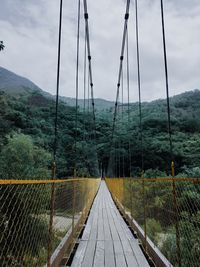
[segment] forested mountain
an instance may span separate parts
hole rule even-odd
[[[114,107],[115,103],[116,102],[114,102],[99,98],[95,98],[95,106],[96,110],[100,111],[105,110],[109,110],[109,109]],[[76,105],[76,101],[75,98],[66,97],[62,97],[61,95],[60,100],[62,101],[68,105],[68,106],[72,106],[72,107]],[[82,108],[84,107],[84,99],[79,99],[78,102],[79,107]],[[85,103],[86,109],[88,105],[88,100],[86,98]],[[90,99],[89,101],[91,101]]]
[[[53,98],[46,97],[38,87],[34,87],[32,83],[26,80],[28,86],[32,88],[28,93],[23,91],[24,86],[20,87],[21,82],[17,76],[17,81],[12,81],[13,86],[7,87],[9,83],[8,74],[4,79],[1,71],[0,86],[1,90],[0,95],[0,149],[1,153],[0,162],[0,173],[1,177],[8,175],[13,176],[5,167],[11,170],[10,166],[18,161],[23,162],[24,154],[20,155],[20,150],[12,155],[12,163],[7,149],[16,143],[12,139],[20,141],[22,146],[30,145],[33,147],[33,151],[37,150],[44,154],[48,162],[42,164],[50,171],[51,158],[54,140],[54,128],[55,102]],[[119,175],[140,175],[141,171],[141,152],[138,107],[138,103],[131,104],[129,118],[126,106],[119,108],[112,149],[110,143],[112,124],[113,110],[111,107],[103,112],[97,112],[96,125],[96,139],[99,162],[99,166],[106,170],[108,167],[108,160],[111,154],[110,168],[112,174]],[[85,115],[79,107],[77,129],[75,121],[76,113],[74,107],[67,106],[62,100],[59,105],[58,130],[57,172],[59,177],[72,176],[76,160],[78,175],[83,176],[99,176],[97,159],[94,155],[94,130],[92,117],[90,112],[86,109]],[[175,96],[170,99],[171,111],[173,152],[176,165],[176,173],[180,175],[184,172],[185,174],[195,172],[195,175],[200,175],[199,171],[200,159],[200,90],[195,90]],[[167,109],[165,100],[156,100],[156,101],[142,103],[143,147],[145,175],[154,175],[164,175],[169,174],[169,165],[170,159],[168,133],[167,132]],[[33,172],[27,173],[27,169],[34,170],[35,169],[26,167],[24,171],[20,170],[18,177],[31,176],[37,175]],[[129,163],[129,142],[131,150],[131,167]],[[116,163],[120,163],[120,169],[116,170]],[[20,94],[11,93],[14,90],[18,90]],[[77,136],[77,145],[75,149],[75,136]],[[33,160],[31,164],[39,164]],[[10,163],[6,165],[5,162]],[[76,149],[77,155],[75,156]]]
[[[27,96],[35,92],[37,92],[46,97],[46,98],[55,99],[55,96],[43,90],[36,85],[28,79],[18,75],[4,68],[0,67],[0,91],[3,91],[7,93],[5,94],[9,94],[16,97]],[[106,110],[113,107],[114,106],[114,102],[102,99],[95,99],[95,105],[96,109],[100,110]],[[60,100],[68,106],[72,106],[72,107],[76,105],[76,100],[75,98],[59,96]],[[84,106],[84,102],[83,98],[78,100],[78,104],[82,109]],[[87,107],[88,105],[88,101],[87,99],[85,103]]]
[[[194,168],[199,166],[200,160],[200,90],[195,90],[175,96],[170,99],[172,135],[173,157],[176,163],[176,169],[177,173],[183,172],[188,168]],[[169,164],[170,160],[168,132],[167,107],[166,100],[158,100],[150,102],[142,103],[142,129],[143,143],[144,169],[156,169],[161,170],[168,174],[170,169]],[[115,142],[117,147],[118,161],[119,164],[119,154],[121,163],[123,156],[125,159],[125,170],[128,170],[127,157],[128,142],[130,139],[131,149],[131,154],[132,162],[131,171],[133,175],[139,175],[141,164],[141,142],[139,126],[139,120],[138,103],[131,104],[130,113],[129,125],[128,122],[127,108],[123,114],[119,112],[116,130]],[[122,170],[120,172],[121,175]]]
[[[43,91],[39,87],[29,80],[14,73],[4,68],[0,67],[0,91],[4,91],[8,94],[19,96],[26,94],[28,94],[33,92],[35,92],[33,91],[42,93]]]
[[[65,178],[73,176],[76,167],[76,177],[97,177],[103,169],[103,175],[140,177],[142,172],[141,151],[143,151],[144,165],[144,177],[165,177],[170,174],[170,164],[171,159],[169,146],[167,112],[166,100],[158,100],[142,103],[142,132],[143,146],[141,146],[141,134],[139,124],[139,114],[138,103],[131,103],[129,113],[126,105],[119,105],[112,145],[111,144],[113,112],[113,107],[106,107],[103,112],[99,108],[96,113],[96,136],[95,134],[92,113],[86,105],[85,114],[80,106],[76,122],[76,110],[74,106],[69,106],[62,101],[59,102],[57,148],[56,156],[57,178]],[[9,82],[9,76],[0,79],[0,179],[50,179],[54,144],[55,99],[46,95],[42,91],[26,80],[27,87],[22,87],[23,81],[19,79]],[[175,164],[177,177],[200,177],[200,90],[195,90],[175,96],[170,99],[172,130],[173,157]],[[147,220],[148,235],[154,242],[164,236],[163,242],[158,243],[172,263],[174,256],[175,232],[173,226],[165,224],[165,217],[154,218],[153,211]],[[193,243],[183,254],[184,266],[191,266],[187,256],[191,249],[193,257],[199,258],[198,248],[198,228],[189,222],[188,217],[195,222],[199,221],[199,213],[197,208],[191,216],[187,209],[182,209],[180,224],[191,230],[191,239]],[[168,193],[161,199],[159,195],[160,187],[153,185],[148,188],[148,205],[162,211],[166,217],[165,208],[168,204]],[[199,197],[196,193],[195,185],[186,185],[179,195],[178,201],[182,203],[185,199],[196,208]],[[36,226],[39,230],[47,224],[38,220]],[[142,218],[141,201],[134,203],[139,206],[138,215]],[[33,221],[30,215],[27,222],[31,226]],[[10,218],[12,224],[16,214],[13,213],[14,218]],[[22,243],[31,235],[28,233]],[[181,239],[182,244],[189,239]],[[9,207],[11,195],[7,200]],[[37,250],[44,245],[39,244]],[[46,232],[42,231],[45,237]],[[136,194],[140,194],[140,189]]]

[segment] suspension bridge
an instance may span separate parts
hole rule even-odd
[[[110,157],[101,169],[102,178],[79,178],[77,174],[78,168],[76,161],[73,167],[74,171],[74,177],[66,179],[57,179],[57,152],[59,131],[58,126],[60,69],[63,9],[63,0],[60,0],[57,78],[52,175],[52,179],[22,180],[12,179],[0,180],[0,267],[34,267],[79,266],[88,267],[92,266],[101,267],[126,267],[145,267],[150,266],[167,267],[171,266],[184,267],[198,267],[200,260],[200,241],[193,247],[193,236],[199,235],[200,213],[199,178],[175,177],[175,158],[173,148],[169,94],[167,51],[165,36],[165,26],[163,1],[160,0],[161,19],[166,93],[166,113],[168,117],[168,132],[170,159],[167,163],[170,167],[169,176],[164,178],[144,178],[145,169],[143,145],[143,127],[142,114],[140,64],[138,4],[137,0],[134,1],[135,17],[136,51],[138,91],[139,99],[138,103],[140,152],[138,156],[141,162],[141,177],[131,177],[132,160],[130,151],[132,144],[128,139],[128,146],[123,148],[128,151],[128,160],[123,156],[113,152],[112,147],[123,147],[124,143],[118,143],[115,135],[125,118],[130,125],[130,86],[129,45],[128,26],[131,0],[126,0],[121,48],[119,59],[119,70],[117,80],[116,99],[112,114],[113,118],[110,139]],[[76,113],[75,120],[76,128],[74,149],[76,154],[77,150],[78,122],[79,69],[80,31],[81,16],[83,15],[85,28],[84,49],[84,101],[83,114],[85,115],[87,102],[91,98],[92,132],[91,136],[94,149],[94,157],[98,167],[98,156],[96,140],[96,117],[89,28],[89,13],[86,0],[78,0],[77,23],[76,83]],[[126,116],[123,96],[125,77],[127,82],[128,100],[126,107]],[[89,91],[87,101],[86,96],[87,85]],[[83,6],[83,14],[81,14],[81,6]],[[84,135],[84,141],[88,141]],[[129,161],[125,166],[125,160]],[[162,227],[162,231],[157,228]]]

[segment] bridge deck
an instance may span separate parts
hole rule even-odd
[[[74,267],[105,267],[125,267],[129,266],[134,267],[147,267],[149,265],[140,248],[137,241],[132,234],[127,225],[121,216],[114,203],[104,181],[101,183],[99,191],[94,202],[85,228],[71,266]]]

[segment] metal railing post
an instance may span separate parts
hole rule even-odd
[[[131,197],[130,202],[131,200],[131,225],[133,228],[133,182],[131,178],[130,179],[130,188],[131,192],[130,190]]]
[[[48,244],[47,262],[47,267],[50,267],[51,265],[51,256],[53,244],[53,219],[55,208],[55,183],[52,183],[51,190],[51,197],[50,212],[49,227]],[[56,178],[56,164],[57,163],[53,162],[52,167],[52,180],[55,180]]]
[[[74,236],[75,221],[75,189],[76,191],[75,186],[75,179],[73,182],[73,190],[72,194],[73,194],[72,199],[73,203],[72,201],[72,236]],[[76,177],[76,168],[74,171],[74,180]]]
[[[142,187],[143,203],[143,208],[144,224],[144,236],[145,240],[144,245],[145,252],[147,252],[147,233],[146,218],[146,201],[145,188],[144,173],[144,171],[142,171]]]
[[[179,217],[177,201],[177,193],[175,181],[173,179],[173,200],[175,216],[175,221],[176,237],[176,244],[177,254],[177,258],[178,266],[181,267],[181,256],[180,243],[180,239],[179,222]],[[175,178],[175,166],[174,161],[172,161],[171,166],[172,177]]]

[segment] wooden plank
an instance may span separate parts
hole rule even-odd
[[[87,247],[85,251],[85,255],[83,260],[82,267],[92,267],[93,265],[95,253],[97,240],[97,236],[98,218],[98,211],[100,203],[100,191],[99,191],[96,198],[97,198],[96,202],[96,206],[93,206],[93,219],[90,232],[89,239],[88,244],[87,242]]]
[[[115,262],[114,249],[114,245],[112,240],[105,240],[105,267],[114,267],[116,266]]]
[[[98,209],[99,200],[98,193],[97,196],[96,196],[90,212],[87,222],[85,229],[83,233],[82,240],[88,240],[90,235],[91,229],[93,223],[95,211]]]
[[[114,267],[116,266],[115,261],[114,250],[114,246],[111,234],[110,225],[108,219],[108,217],[106,205],[108,203],[109,199],[107,198],[108,194],[108,193],[104,191],[103,206],[103,217],[104,229],[105,247],[105,267]]]
[[[115,239],[114,244],[114,251],[116,263],[116,267],[127,267],[125,257],[122,246],[121,241],[116,241]]]
[[[138,267],[139,266],[137,260],[137,258],[134,251],[132,249],[130,242],[136,242],[136,240],[133,236],[127,225],[121,216],[118,210],[116,208],[112,210],[112,214],[115,219],[115,222],[117,230],[121,240],[124,253],[126,260],[128,266]],[[142,254],[142,252],[140,248],[138,243],[136,243],[138,247]],[[143,256],[144,258],[144,255]]]
[[[118,211],[104,181],[102,182],[94,202],[81,240],[73,260],[72,267],[121,267],[149,267],[149,265],[139,246],[137,239],[135,239],[130,230]]]
[[[139,245],[134,242],[130,242],[130,244],[135,255],[139,267],[149,267],[149,264],[146,259],[142,251],[139,246]]]
[[[96,267],[104,266],[104,262],[105,246],[104,241],[97,241],[95,254],[94,258],[94,262],[93,266]]]
[[[94,210],[93,220],[91,229],[90,233],[89,240],[96,240],[97,238],[98,221],[98,212],[100,201],[99,196],[97,196],[97,205],[95,209]]]
[[[138,239],[136,239],[133,235],[131,231],[127,226],[124,220],[120,215],[119,217],[119,221],[121,225],[124,230],[126,237],[128,240],[131,240],[137,243],[138,245]]]
[[[84,258],[81,266],[84,267],[92,267],[93,265],[95,252],[96,246],[96,240],[89,240],[87,245],[87,249],[86,247]]]
[[[132,250],[132,248],[128,240],[127,239],[124,229],[121,225],[119,219],[118,215],[118,211],[114,206],[111,210],[111,213],[117,229],[120,239],[122,246],[122,247],[124,254],[127,265],[127,266],[138,267],[138,264],[135,256]],[[126,226],[128,229],[127,225]]]
[[[104,237],[104,232],[103,217],[103,193],[101,190],[100,201],[99,209],[98,220],[98,229],[97,238],[100,242],[100,240],[105,240]]]
[[[98,209],[99,202],[98,193],[97,195],[92,206],[91,210],[87,223],[86,227],[83,233],[82,239],[75,254],[72,264],[75,267],[76,267],[76,263],[80,264],[80,266],[84,266],[86,267],[93,266],[93,262],[96,245],[96,240],[90,241],[89,240],[89,239],[94,237],[95,235],[94,230],[92,235],[92,230],[95,229],[96,225],[97,218],[97,214],[96,210]],[[78,262],[78,257],[80,257],[80,259]],[[80,245],[80,249],[79,251],[79,247]],[[77,254],[78,252],[78,256]]]
[[[123,248],[126,261],[128,267],[139,267],[137,260],[133,251],[131,245],[130,245],[128,240],[123,240],[122,242],[122,246]]]
[[[94,209],[95,207],[96,209],[96,203],[94,203],[94,208],[92,207],[92,208],[89,215],[86,226],[83,233],[82,238],[82,240],[88,240],[90,235],[92,224],[94,216]]]
[[[122,245],[127,263],[128,266],[138,266],[145,267],[149,266],[149,265],[136,239],[135,239],[127,225],[121,216],[119,212],[114,204],[113,200],[108,204],[112,207],[110,209],[115,222],[116,227],[121,241],[122,239]],[[128,240],[129,242],[125,241]],[[131,252],[132,249],[132,254]]]
[[[146,259],[140,247],[137,239],[135,238],[134,237],[121,216],[120,215],[119,219],[123,228],[124,228],[124,232],[126,236],[129,241],[130,245],[132,249],[139,266],[144,267],[142,266],[147,267],[147,266],[149,267],[149,264]]]
[[[114,253],[116,265],[118,267],[127,267],[125,257],[122,246],[114,220],[112,214],[112,209],[116,207],[114,206],[112,206],[112,200],[109,193],[107,187],[106,190],[107,191],[106,198],[106,207],[108,219],[109,224],[112,238],[114,247]]]
[[[104,236],[105,240],[112,240],[110,227],[109,223],[108,218],[106,207],[105,199],[104,197],[103,206],[103,218],[104,232]]]
[[[108,223],[110,229],[111,235],[113,241],[113,245],[114,249],[113,251],[116,265],[113,266],[125,267],[127,266],[126,263],[124,255],[122,246],[117,231],[111,212],[110,202],[113,199],[109,198],[109,194],[108,190],[106,190],[108,188],[105,188],[105,191],[107,191],[104,195],[106,205],[105,206],[107,215]],[[111,259],[107,259],[113,261],[112,257]],[[111,250],[111,247],[110,248]]]
[[[88,241],[80,241],[80,243],[79,244],[73,260],[71,267],[80,267],[82,264],[85,253],[87,246]]]
[[[138,266],[143,267],[149,267],[149,264],[144,255],[138,243],[138,241],[139,240],[135,239],[127,225],[121,216],[118,210],[116,209],[118,214],[119,222],[120,222],[122,227],[123,227],[126,238],[129,240],[129,243],[131,247],[135,257],[138,264]]]
[[[127,239],[125,235],[124,230],[121,225],[118,217],[116,214],[117,209],[116,208],[116,207],[111,206],[113,207],[109,210],[111,210],[111,214],[113,218],[113,220],[115,224],[118,234],[120,238],[120,240],[125,240]]]
[[[116,241],[114,240],[119,241],[119,236],[117,232],[117,230],[114,223],[111,213],[111,211],[108,206],[108,203],[106,206],[108,221],[111,233],[112,240],[114,241]]]

